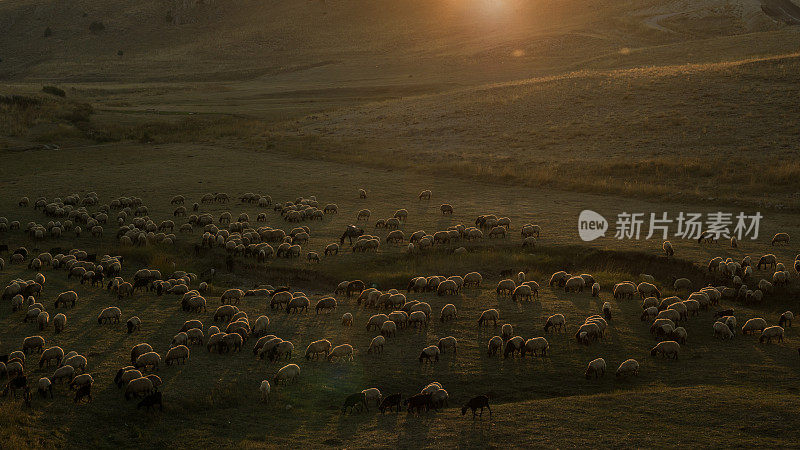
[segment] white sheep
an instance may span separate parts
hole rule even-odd
[[[771,326],[764,329],[759,339],[759,343],[764,343],[764,341],[771,344],[772,339],[776,339],[780,342],[783,342],[784,328],[780,326]]]
[[[714,337],[718,337],[724,340],[727,339],[731,339],[734,337],[729,327],[725,323],[717,321],[713,325]]]
[[[630,375],[638,376],[639,372],[639,363],[634,359],[628,359],[621,363],[616,372],[616,377],[621,377],[625,376]]]
[[[537,338],[528,339],[525,343],[520,353],[521,357],[525,356],[526,352],[532,353],[534,357],[535,356],[547,356],[547,352],[549,348],[549,344],[547,340],[543,337],[535,337]]]

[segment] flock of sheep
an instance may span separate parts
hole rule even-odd
[[[81,283],[85,289],[106,290],[118,303],[138,292],[151,296],[174,295],[182,312],[197,316],[211,312],[208,324],[198,318],[188,319],[169,342],[139,343],[131,349],[129,361],[120,361],[114,380],[126,399],[139,398],[138,408],[163,407],[159,371],[164,366],[189,364],[191,352],[239,353],[252,341],[252,357],[282,363],[270,380],[263,380],[257,389],[265,402],[276,385],[294,383],[301,375],[301,361],[293,363],[295,343],[269,333],[276,314],[329,314],[341,306],[375,311],[364,324],[355,324],[352,312],[341,315],[341,327],[363,326],[376,333],[364,353],[378,356],[398,333],[406,333],[453,321],[474,321],[477,327],[500,327],[499,334],[488,339],[485,349],[488,357],[557,357],[545,335],[575,329],[574,340],[588,347],[603,339],[607,329],[613,325],[613,305],[609,301],[582,322],[568,324],[563,313],[552,314],[542,325],[544,336],[523,337],[515,333],[513,324],[503,323],[498,309],[486,309],[476,317],[461,317],[454,303],[446,303],[438,312],[427,302],[406,298],[419,293],[432,293],[439,297],[458,296],[465,290],[486,288],[483,274],[476,272],[447,276],[425,274],[410,279],[406,285],[382,291],[361,280],[343,281],[313,303],[309,295],[286,286],[265,285],[249,289],[216,289],[210,281],[214,271],[202,277],[180,269],[168,274],[150,268],[128,267],[122,256],[94,254],[91,249],[58,248],[30,253],[24,245],[0,245],[0,253],[8,253],[9,264],[28,270],[32,277],[11,279],[3,288],[2,301],[19,320],[36,324],[39,331],[52,328],[56,336],[69,326],[69,312],[82,300],[75,290],[52,292],[47,279],[62,271],[69,283]],[[28,222],[23,228],[20,222],[0,216],[0,237],[21,240],[23,230],[36,247],[48,239],[63,239],[68,232],[80,237],[85,228],[93,238],[102,239],[110,223],[116,222],[116,239],[119,247],[190,244],[199,255],[211,248],[223,248],[229,262],[241,257],[263,262],[273,258],[299,258],[312,233],[313,222],[340,212],[337,204],[320,205],[314,196],[275,204],[270,196],[247,193],[238,197],[241,203],[259,207],[254,228],[246,211],[238,215],[201,212],[202,204],[228,204],[232,197],[222,193],[205,195],[188,210],[184,195],[172,198],[173,218],[156,222],[140,198],[123,196],[102,205],[96,193],[51,199],[19,199],[19,207],[33,207],[44,215],[46,223]],[[774,254],[765,254],[754,265],[749,256],[741,260],[711,258],[706,268],[715,285],[696,286],[687,278],[674,278],[671,289],[683,297],[662,295],[653,277],[642,273],[640,282],[621,281],[608,290],[616,301],[642,301],[641,319],[659,342],[649,351],[649,355],[677,359],[690,338],[683,324],[699,318],[701,311],[716,309],[708,332],[721,339],[733,339],[736,334],[759,334],[759,343],[781,342],[794,316],[789,310],[776,319],[750,318],[740,325],[730,302],[758,304],[791,281],[791,274]],[[507,239],[511,233],[511,218],[481,214],[471,226],[456,225],[429,234],[422,230],[407,235],[401,228],[408,218],[408,210],[400,209],[391,217],[376,220],[374,229],[389,231],[384,238],[366,233],[363,226],[349,225],[338,241],[327,244],[322,252],[306,251],[306,261],[312,265],[337,255],[348,247],[353,252],[377,252],[382,244],[400,246],[413,255],[445,244],[454,254],[467,253],[467,248],[457,243],[481,239]],[[30,388],[35,386],[40,395],[53,397],[53,387],[63,383],[76,391],[74,401],[90,400],[94,377],[86,371],[89,358],[74,351],[66,352],[40,335],[25,336],[17,350],[0,355],[0,376],[7,379],[2,395],[21,393],[27,404],[31,401]],[[517,302],[537,302],[545,281],[547,288],[600,297],[603,289],[591,274],[553,273],[549,280],[530,280],[524,270],[493,283],[496,295]],[[447,406],[450,394],[436,381],[407,397],[395,392],[385,396],[378,388],[368,387],[345,398],[342,413],[374,404],[381,412],[404,409],[416,413]],[[347,342],[334,346],[327,338],[308,342],[303,359],[353,360],[359,350]],[[419,364],[436,364],[444,353],[458,354],[459,336],[448,336],[418,350]],[[125,322],[128,334],[138,333],[150,317],[123,317],[119,307],[109,306],[97,311],[97,326]],[[534,249],[543,230],[531,222],[520,227],[522,247]],[[38,369],[53,366],[53,373],[31,381],[26,366],[31,354],[39,354]],[[603,377],[608,367],[603,357],[589,361],[583,374],[587,379]],[[252,320],[238,306],[259,299],[272,317],[261,315]],[[488,396],[476,395],[463,406],[462,414],[490,409]],[[619,362],[616,377],[638,376],[640,366],[635,358]],[[270,210],[292,226],[288,232],[279,226],[269,227]],[[372,214],[367,208],[356,213],[356,223],[369,220]],[[789,244],[789,234],[777,233],[771,244]],[[453,215],[454,208],[449,204],[440,205],[441,215]],[[664,241],[663,248],[667,256],[675,255],[672,244]],[[418,200],[430,200],[431,191],[421,191]],[[800,274],[800,254],[791,265]],[[6,260],[0,256],[0,272],[7,269]],[[176,226],[186,239],[173,235]],[[360,190],[359,197],[367,198],[367,191]]]

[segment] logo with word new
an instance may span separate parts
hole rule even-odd
[[[608,221],[600,214],[591,210],[584,210],[579,214],[578,225],[578,229],[580,237],[583,241],[592,241],[600,237],[605,236],[605,234],[608,229]]]

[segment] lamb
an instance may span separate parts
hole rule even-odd
[[[556,314],[549,316],[544,326],[544,331],[547,332],[551,328],[558,332],[566,331],[565,318],[562,314]]]
[[[497,327],[497,320],[499,320],[499,311],[495,309],[489,309],[482,312],[479,318],[478,322],[478,326],[488,326],[488,322],[492,321],[494,326]]]
[[[634,359],[628,359],[621,363],[616,372],[616,378],[623,377],[629,375],[638,376],[639,372],[639,363]]]
[[[534,357],[535,356],[547,356],[547,352],[549,348],[549,344],[547,340],[543,337],[535,337],[537,338],[528,339],[525,343],[521,350],[520,354],[521,358],[525,356],[526,352],[532,353]]]
[[[595,379],[604,376],[606,368],[606,361],[602,358],[597,358],[589,363],[585,372],[585,378],[590,379],[594,375]]]
[[[776,339],[780,342],[783,342],[784,328],[780,326],[771,326],[764,329],[759,339],[759,343],[764,343],[765,339],[767,343],[771,343],[772,339]]]
[[[333,348],[328,354],[327,359],[330,363],[334,358],[338,358],[341,360],[346,360],[353,361],[354,357],[354,352],[353,347],[349,344],[342,344]]]
[[[717,321],[713,325],[714,337],[718,337],[724,340],[727,339],[731,339],[734,337],[729,327],[725,323]]]
[[[418,359],[420,363],[427,362],[429,363],[434,361],[437,362],[439,361],[440,349],[436,346],[432,345],[427,347],[422,350]]]
[[[165,364],[169,366],[173,361],[179,364],[185,364],[189,357],[189,348],[184,345],[178,345],[169,349],[164,359],[165,360]]]
[[[678,359],[680,348],[680,344],[675,341],[662,341],[655,346],[650,352],[651,356],[655,356],[660,354],[667,358]]]

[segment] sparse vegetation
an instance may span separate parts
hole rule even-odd
[[[64,90],[54,86],[45,86],[42,88],[42,92],[44,92],[48,94],[57,96],[61,97],[65,97],[66,96],[66,92]]]

